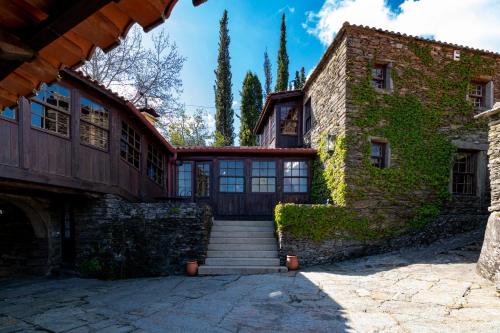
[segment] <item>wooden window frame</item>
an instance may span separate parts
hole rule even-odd
[[[370,164],[374,167],[382,169],[390,167],[390,145],[387,139],[381,138],[369,138],[370,146]],[[381,146],[382,150],[380,156],[373,155],[373,145]],[[377,159],[378,163],[374,163],[374,159]]]
[[[283,193],[309,193],[309,171],[310,167],[308,161],[302,160],[288,160],[283,162]],[[295,170],[299,170],[299,175],[293,175],[294,168],[293,167],[293,163],[299,163],[299,168]],[[287,170],[286,165],[287,163],[291,163],[291,175],[287,176],[286,173]],[[305,179],[305,187],[306,185],[305,191],[300,191],[300,186],[302,185],[300,181],[301,179]],[[294,191],[293,188],[294,185],[299,185],[299,191]],[[298,184],[293,184],[293,179],[300,179]],[[286,179],[291,179],[290,185],[286,185]],[[301,175],[301,170],[305,170],[306,175]],[[300,168],[302,162],[305,168]],[[285,189],[288,186],[290,186],[290,190]]]
[[[388,65],[386,64],[375,64],[372,69],[371,74],[371,82],[372,86],[376,89],[382,90],[386,90],[387,88],[387,71]],[[380,69],[382,73],[381,77],[377,76],[375,76],[375,71],[376,71]]]
[[[470,84],[468,94],[468,98],[472,103],[474,110],[484,110],[486,107],[486,95],[487,91],[486,90],[487,82],[485,82],[477,80],[474,80],[470,82]],[[478,95],[477,93],[477,87],[480,87],[481,91]],[[479,105],[475,105],[477,100],[479,100]],[[472,87],[476,88],[474,92],[473,91]]]
[[[110,123],[111,113],[110,109],[104,106],[100,103],[96,102],[90,98],[84,96],[80,96],[80,143],[91,148],[97,149],[105,152],[109,152],[110,144]],[[107,118],[107,127],[88,120],[82,118],[82,99],[85,98],[93,104],[101,106],[105,110],[106,110],[108,115]],[[102,131],[106,134],[106,140],[104,148],[92,143],[84,141],[82,138],[82,127],[85,125],[92,127]]]
[[[241,159],[225,159],[223,160],[219,160],[219,168],[218,187],[219,193],[246,193],[245,186],[246,186],[245,167],[245,161]],[[227,170],[242,170],[242,175],[236,175],[230,174],[226,175],[222,175],[223,168],[221,166],[223,162],[240,162],[243,168],[224,168]],[[222,191],[222,187],[223,185],[227,187],[230,186],[235,186],[235,188],[240,185],[236,182],[232,182],[230,183],[222,184],[222,179],[230,180],[243,179],[241,186],[242,191]]]
[[[210,197],[212,184],[211,183],[211,170],[212,162],[208,161],[197,161],[193,164],[195,164],[194,171],[195,169],[195,188],[194,193],[197,198],[208,198]],[[198,190],[198,177],[199,179],[198,172],[198,167],[199,165],[208,166],[208,170],[207,181],[208,182],[207,187],[207,195],[199,195]],[[202,171],[206,172],[206,169]]]
[[[176,171],[175,169],[176,176],[175,189],[176,197],[184,198],[188,198],[193,196],[193,162],[189,161],[184,162],[183,160],[180,164],[176,165]],[[185,194],[185,195],[180,193],[180,184],[181,178],[179,174],[179,168],[185,166],[185,165],[189,165],[190,167],[188,171],[183,171],[184,174],[189,175],[189,187],[185,186],[182,187],[189,188],[189,194]],[[182,180],[185,181],[184,177]]]
[[[160,149],[152,144],[148,144],[147,159],[146,167],[147,173],[148,178],[160,186],[164,186],[164,167],[165,163],[164,162],[165,156],[162,154]]]
[[[250,188],[251,193],[276,193],[277,181],[277,165],[276,161],[260,160],[251,161]],[[274,176],[268,175],[268,171],[273,169],[268,167],[264,168],[254,168],[254,163],[267,163],[268,166],[270,163],[274,164]],[[253,186],[254,188],[253,179],[265,179],[267,180],[265,185],[260,183],[254,184],[258,186],[259,191],[254,191]],[[274,185],[274,191],[261,191],[261,187],[264,186],[268,189],[268,186],[271,186]],[[260,170],[266,170],[266,175],[261,175]],[[274,179],[274,184],[270,184],[267,182],[271,179]],[[259,175],[254,175],[254,170],[259,170]]]
[[[279,116],[280,124],[280,134],[284,136],[297,136],[299,133],[299,127],[298,129],[299,123],[299,110],[297,105],[286,104],[280,106],[280,113],[279,111],[280,117]],[[296,119],[294,120],[289,120],[294,123],[295,123],[295,133],[288,132],[284,132],[283,127],[284,122],[288,116],[291,110],[295,110],[296,114]],[[287,109],[286,115],[284,118],[284,109]]]
[[[142,152],[142,147],[141,136],[137,130],[124,121],[122,121],[122,125],[120,135],[120,155],[121,159],[130,165],[138,170],[141,170]],[[131,131],[134,135],[133,142],[134,140],[134,146],[129,142],[130,138]],[[137,161],[137,165],[135,165],[135,154],[130,154],[130,150],[131,151],[138,154]],[[125,141],[124,134],[124,127],[127,127],[127,132],[126,130],[127,138]],[[122,149],[124,144],[127,149],[124,152]],[[131,155],[133,162],[129,162],[129,158]],[[135,147],[135,143],[138,143],[139,147]],[[122,154],[125,153],[125,156]]]
[[[71,89],[59,83],[57,83],[50,85],[43,83],[39,92],[44,91],[44,97],[46,94],[45,90],[49,87],[58,86],[68,91],[68,96],[64,96],[69,99],[68,105],[68,109],[61,108],[60,106],[49,103],[42,98],[38,98],[37,95],[33,96],[30,100],[30,128],[67,139],[71,138],[71,95],[72,97]],[[67,133],[63,133],[59,131],[60,124],[63,124],[60,120],[61,115],[68,118],[67,119],[66,129],[67,127]],[[33,110],[33,104],[40,105],[42,109],[42,114],[35,113]],[[47,123],[46,119],[49,119],[49,122],[55,122],[55,131],[45,126]],[[56,118],[52,119],[47,116],[47,111],[49,110],[55,112]],[[34,125],[33,120],[35,116],[40,118],[41,126]]]
[[[269,132],[270,130],[269,137],[269,144],[270,144],[275,140],[276,136],[276,121],[275,117],[274,112],[270,115],[269,119],[270,125]]]
[[[452,173],[452,185],[451,187],[453,196],[477,196],[477,191],[476,187],[477,185],[477,176],[478,172],[477,168],[478,162],[478,156],[477,152],[468,150],[459,150],[453,164]],[[465,163],[461,163],[462,165],[465,164],[465,171],[459,171],[458,158],[461,155],[467,155],[468,159],[466,159]],[[457,191],[458,186],[462,186],[465,190],[461,191]],[[464,182],[457,182],[461,179]]]

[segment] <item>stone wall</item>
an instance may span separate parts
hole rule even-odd
[[[321,264],[329,264],[338,261],[396,250],[405,247],[418,245],[429,244],[439,239],[451,237],[454,235],[478,229],[484,229],[487,215],[481,214],[472,214],[468,213],[464,214],[463,210],[457,209],[458,205],[451,205],[444,209],[441,215],[421,229],[406,232],[401,236],[393,238],[366,241],[362,241],[343,239],[335,239],[320,241],[314,241],[307,239],[299,239],[286,232],[278,232],[280,261],[283,265],[286,260],[286,255],[291,254],[299,256],[300,265],[304,267]]]
[[[76,262],[78,269],[83,275],[107,278],[116,278],[180,274],[184,273],[185,263],[189,260],[196,259],[200,263],[204,263],[212,221],[211,210],[207,207],[201,207],[193,203],[170,202],[148,203],[133,203],[127,202],[116,196],[107,195],[98,199],[75,204],[74,209],[77,258]]]
[[[479,273],[484,277],[491,280],[496,280],[500,284],[500,148],[500,119],[497,115],[493,115],[490,120],[489,133],[489,138],[490,146],[488,151],[489,159],[490,180],[491,188],[491,204],[489,209],[491,212],[485,234],[483,246],[477,267]]]

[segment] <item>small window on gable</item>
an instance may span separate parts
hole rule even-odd
[[[386,65],[375,65],[372,70],[372,85],[376,88],[381,89],[385,89],[386,87]]]
[[[311,115],[312,113],[311,98],[309,98],[306,103],[304,107],[304,134],[308,132],[312,127],[312,117]]]
[[[380,140],[371,139],[371,162],[373,166],[380,168],[387,168],[388,166],[388,145],[387,143]]]

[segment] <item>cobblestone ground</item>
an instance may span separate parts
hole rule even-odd
[[[255,276],[175,277],[113,281],[84,280],[75,278],[65,279],[35,279],[0,282],[0,332],[32,331],[63,332],[311,332],[500,332],[500,299],[496,294],[493,284],[479,277],[475,272],[475,265],[479,252],[481,233],[474,232],[423,248],[414,248],[388,254],[368,257],[293,273]]]

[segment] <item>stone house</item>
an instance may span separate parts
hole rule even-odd
[[[492,107],[495,101],[500,100],[500,55],[492,52],[361,26],[345,23],[301,90],[270,94],[255,129],[263,146],[278,147],[312,147],[318,150],[323,170],[315,170],[316,176],[322,179],[311,187],[311,198],[321,204],[328,199],[336,205],[350,211],[350,219],[365,222],[368,239],[388,238],[411,232],[433,221],[433,234],[462,231],[482,225],[486,222],[489,193],[487,152],[488,146],[486,122],[473,119],[475,115]],[[290,246],[289,251],[303,252],[307,249]],[[346,243],[336,249],[342,253]],[[325,261],[332,259],[327,253]],[[317,245],[307,243],[312,249]],[[326,236],[323,241],[332,241]],[[327,188],[320,189],[326,182]]]

